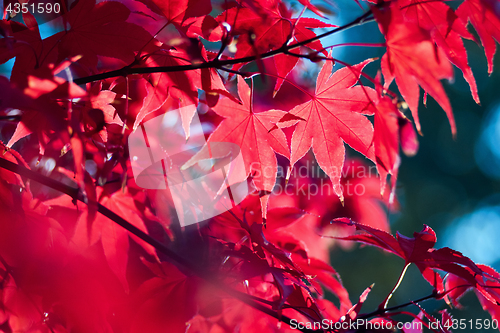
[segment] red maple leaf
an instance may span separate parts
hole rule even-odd
[[[310,96],[310,101],[296,106],[280,120],[279,126],[285,127],[297,124],[292,136],[291,145],[290,171],[294,164],[312,148],[319,165],[330,178],[333,184],[335,193],[343,200],[343,196],[340,181],[345,154],[344,142],[370,159],[374,161],[373,136],[373,128],[370,122],[363,114],[373,114],[368,108],[374,96],[375,91],[367,87],[359,86],[354,86],[358,81],[361,71],[371,60],[367,60],[359,64],[338,70],[332,75],[333,61],[327,61],[322,68],[318,76],[315,94]]]
[[[86,106],[89,109],[98,109],[102,111],[104,118],[104,122],[107,124],[116,124],[122,127],[123,123],[117,113],[115,108],[112,104],[115,99],[117,94],[115,92],[108,90],[102,90],[102,84],[96,84],[91,87],[89,92],[90,96]]]
[[[325,23],[316,19],[310,18],[301,18],[299,19],[291,19],[291,21],[294,25],[293,30],[293,41],[300,42],[310,39],[317,35],[310,29],[317,28],[335,27],[335,25]],[[273,57],[278,76],[274,91],[275,95],[288,75],[298,62],[299,58],[297,56],[286,54],[278,54]],[[320,39],[307,44],[307,47],[322,53],[326,56],[327,52],[323,47]],[[292,53],[299,53],[299,49],[295,49]],[[287,42],[286,40],[282,42]]]
[[[123,228],[101,214],[96,214],[94,221],[89,221],[87,216],[92,212],[85,205],[78,219],[72,240],[72,244],[77,253],[84,252],[91,246],[99,242],[103,245],[104,254],[110,268],[119,279],[125,290],[128,290],[128,281],[126,275],[126,271],[128,259],[129,239],[129,233]],[[143,220],[144,214],[151,216],[147,208],[141,213],[137,207],[133,196],[127,191],[123,192],[119,190],[113,193],[109,193],[101,187],[97,187],[97,196],[99,203],[128,220],[132,224],[147,233],[147,230]],[[44,202],[51,207],[60,206],[74,208],[73,202],[70,197],[61,197]],[[133,237],[133,239],[145,249],[150,254],[155,255],[154,248],[140,239]]]
[[[484,310],[488,311],[494,320],[500,320],[500,294],[498,290],[500,287],[500,274],[492,268],[486,265],[477,265],[485,274],[481,276],[475,275],[476,283],[472,283],[455,274],[449,274],[446,278],[445,285],[447,292],[445,298],[446,302],[458,308],[463,308],[459,302],[460,298],[470,289],[474,289],[476,295]],[[466,268],[472,275],[473,273],[472,269]]]
[[[180,106],[185,106],[193,104],[198,105],[198,89],[202,89],[209,94],[222,94],[229,97],[232,97],[225,87],[218,72],[212,68],[194,70],[182,72],[182,71],[154,73],[146,76],[148,95],[144,98],[143,105],[134,123],[134,130],[137,128],[146,115],[161,108],[169,96],[178,101]],[[157,50],[148,56],[144,63],[147,67],[160,66],[175,66],[190,65],[191,63],[189,54],[183,50]],[[200,51],[202,58],[206,61],[206,52],[202,45],[200,45],[201,49]]]
[[[491,300],[492,296],[475,280],[479,277],[484,278],[489,275],[484,271],[470,259],[459,252],[446,247],[438,249],[433,248],[436,242],[436,235],[432,228],[425,225],[421,232],[414,232],[413,238],[408,237],[403,235],[398,232],[396,238],[387,232],[354,222],[347,219],[335,219],[332,223],[355,226],[357,230],[361,230],[365,233],[344,237],[333,237],[339,239],[356,241],[375,246],[381,248],[398,256],[404,259],[406,265],[413,263],[417,266],[425,279],[441,294],[444,290],[443,281],[439,274],[433,270],[436,269],[455,274],[482,291],[483,295],[487,295]]]
[[[252,9],[243,7],[233,7],[220,14],[216,19],[220,23],[224,22],[230,25],[230,36],[238,36],[237,46],[235,57],[238,58],[255,55],[282,46],[291,37],[292,27],[292,22],[287,18],[283,16],[276,2],[274,8],[267,10],[264,17]],[[243,65],[240,64],[235,66],[236,69]],[[216,34],[212,37],[219,37]]]
[[[453,75],[453,70],[444,53],[440,48],[436,49],[429,36],[416,25],[409,22],[405,22],[401,13],[396,6],[380,9],[373,8],[380,29],[386,38],[387,51],[384,55],[381,62],[382,72],[385,79],[385,86],[386,90],[395,78],[399,91],[410,107],[418,132],[421,128],[417,112],[419,101],[419,85],[439,103],[446,113],[450,122],[452,133],[456,133],[456,127],[450,103],[439,79],[451,79]]]
[[[16,56],[33,56],[34,52],[40,52],[42,47],[41,39],[38,25],[31,14],[27,13],[23,15],[26,25],[13,21],[8,21],[4,20],[0,21],[0,27],[3,37],[0,41],[0,63],[3,63]]]
[[[245,169],[245,176],[251,175],[256,188],[269,194],[275,185],[277,173],[277,163],[275,152],[289,158],[289,150],[285,135],[279,128],[273,128],[275,123],[285,115],[284,111],[273,110],[257,113],[253,111],[253,93],[245,81],[238,76],[238,93],[241,100],[241,104],[227,98],[220,100],[213,110],[219,115],[225,118],[210,136],[207,142],[231,142],[236,144],[240,147]],[[262,199],[264,216],[267,206],[267,196]]]
[[[42,40],[37,22],[31,13],[26,13],[22,15],[26,25],[21,24],[13,21],[0,21],[0,27],[2,34],[5,38],[0,39],[0,63],[3,63],[12,58],[16,57],[11,76],[11,82],[17,84],[19,88],[25,87],[27,84],[26,79],[28,75],[32,73],[33,69],[43,67],[41,66],[53,63],[57,60],[57,52],[53,52],[57,49],[58,38],[53,36],[46,38]]]
[[[491,74],[493,70],[493,59],[496,49],[496,45],[495,40],[500,42],[500,19],[495,12],[493,7],[494,3],[486,0],[465,0],[455,12],[465,24],[469,21],[472,24],[479,36],[483,45],[488,63],[488,73]]]
[[[468,65],[467,54],[461,38],[473,39],[472,35],[468,32],[463,22],[459,20],[453,9],[443,2],[434,1],[410,0],[398,0],[398,4],[405,19],[430,32],[432,38],[438,47],[445,53],[449,60],[457,66],[463,73],[464,77],[469,84],[474,99],[479,105],[479,98],[476,83],[470,66]]]
[[[394,194],[398,171],[401,160],[399,154],[399,149],[400,143],[404,153],[410,156],[415,155],[418,149],[418,140],[412,124],[398,109],[394,101],[387,96],[382,96],[382,90],[380,84],[376,81],[376,86],[378,95],[374,102],[375,115],[374,120],[374,140],[377,169],[380,175],[381,185],[381,193],[383,194],[385,189],[388,174],[392,175],[391,182],[392,188],[389,202],[392,202]]]
[[[64,32],[60,32],[50,38],[58,37],[59,42],[58,47],[59,59],[81,55],[80,64],[93,70],[97,65],[98,56],[104,56],[119,59],[130,65],[134,59],[136,52],[145,47],[152,37],[146,30],[132,23],[126,22],[130,14],[130,10],[121,3],[113,1],[103,2],[96,4],[94,0],[79,0],[76,4],[64,17],[71,28]]]
[[[64,132],[67,115],[67,111],[58,103],[58,99],[64,96],[71,96],[71,98],[79,98],[86,97],[86,92],[76,85],[67,81],[60,77],[56,76],[62,69],[68,67],[70,63],[68,60],[56,68],[53,66],[39,68],[26,78],[27,84],[22,94],[20,90],[5,82],[0,81],[0,85],[6,97],[3,101],[2,105],[2,109],[11,108],[16,108],[22,111],[22,119],[18,124],[14,133],[7,144],[9,148],[22,138],[34,132],[38,135],[40,150],[40,154],[44,153],[45,145],[49,142],[49,137],[56,132],[61,135],[68,141],[68,137],[60,133]]]
[[[317,35],[310,29],[317,28],[335,27],[334,25],[328,24],[312,18],[308,18],[292,19],[290,11],[276,3],[273,7],[266,10],[266,16],[249,8],[241,7],[234,7],[229,9],[221,14],[216,18],[219,23],[225,22],[231,26],[230,33],[231,36],[238,36],[235,57],[240,58],[257,55],[280,47],[286,44],[291,40],[299,42],[309,39]],[[279,90],[284,80],[300,59],[296,56],[283,53],[278,54],[273,57],[278,77],[275,87],[275,93]],[[327,54],[319,40],[316,40],[306,45],[306,46],[317,51]],[[211,35],[211,40],[219,39],[223,36],[221,28]],[[243,64],[236,64],[232,69],[237,70],[243,66]],[[293,51],[300,54],[300,48]]]
[[[173,23],[177,28],[182,29],[194,22],[193,18],[202,17],[210,13],[212,9],[211,2],[208,0],[174,0],[170,1],[152,0],[137,0],[143,3],[154,12],[165,17],[168,20],[166,24]]]
[[[175,266],[167,262],[152,263],[142,260],[145,265],[154,273],[154,277],[143,282],[123,307],[123,320],[126,324],[130,332],[163,332],[167,327],[169,332],[176,333],[186,332],[187,328],[186,323],[198,312],[198,308],[216,303],[215,294],[198,278],[184,274]]]

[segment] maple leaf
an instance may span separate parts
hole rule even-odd
[[[192,18],[203,17],[210,13],[212,9],[211,2],[208,0],[172,0],[168,1],[154,0],[137,0],[143,3],[154,12],[165,17],[168,21],[167,24],[173,23],[178,28],[182,30],[194,22]]]
[[[491,74],[493,70],[493,59],[496,49],[496,45],[495,40],[500,42],[500,20],[493,7],[494,3],[483,0],[465,0],[458,8],[455,13],[466,25],[468,21],[472,24],[479,36],[483,45],[488,63],[488,73]]]
[[[104,255],[110,268],[120,281],[127,292],[129,288],[126,274],[126,269],[128,260],[129,238],[129,234],[127,230],[110,220],[102,214],[96,214],[94,221],[89,221],[88,216],[91,212],[89,208],[82,210],[77,222],[71,244],[77,253],[84,252],[91,246],[100,241],[104,251]],[[133,196],[127,191],[123,192],[119,190],[113,193],[109,193],[101,187],[96,187],[96,193],[98,202],[112,211],[126,218],[129,222],[143,231],[147,232],[143,219],[144,214],[150,214],[148,209],[139,212]],[[52,207],[59,206],[74,208],[71,198],[66,197],[45,201],[46,204]],[[131,237],[143,247],[147,253],[155,256],[155,251],[152,246],[135,237]]]
[[[225,118],[210,136],[207,143],[220,142],[231,142],[236,144],[240,147],[245,169],[245,177],[251,176],[257,190],[270,193],[275,185],[277,173],[277,163],[275,152],[288,158],[289,150],[285,135],[281,130],[276,128],[272,130],[274,124],[285,115],[284,111],[273,110],[257,113],[253,109],[253,93],[244,80],[238,77],[238,93],[242,104],[237,103],[230,99],[223,99],[212,109],[219,115]],[[267,205],[265,196],[262,200],[264,215]],[[197,159],[203,150],[191,159],[192,161]],[[190,161],[185,164],[189,165]]]
[[[57,46],[59,39],[55,35],[42,40],[38,25],[33,15],[28,12],[22,15],[26,25],[13,21],[0,21],[0,28],[4,38],[0,39],[0,63],[3,63],[16,56],[16,58],[11,75],[11,82],[14,83],[21,89],[27,86],[27,76],[31,74],[34,69],[57,62]]]
[[[377,165],[377,169],[380,175],[380,184],[382,196],[385,190],[388,173],[392,175],[391,181],[392,185],[391,195],[388,202],[393,202],[394,195],[400,161],[399,150],[400,143],[405,154],[411,156],[415,155],[418,149],[418,140],[412,124],[398,109],[394,101],[387,96],[382,96],[382,90],[380,84],[376,81],[376,86],[378,95],[374,102],[375,115],[374,120],[374,142]]]
[[[42,40],[36,22],[31,14],[23,14],[27,27],[14,22],[4,28],[12,38],[0,40],[0,62],[5,61],[16,55],[16,60],[12,72],[12,81],[17,83],[21,87],[26,85],[26,77],[35,69],[41,66],[60,62],[62,59],[77,56],[82,56],[78,63],[94,71],[100,55],[119,59],[130,64],[135,58],[135,53],[148,44],[152,37],[146,30],[132,23],[125,22],[131,11],[124,5],[118,2],[110,1],[103,2],[96,5],[95,0],[81,0],[74,3],[70,11],[64,15],[65,22],[71,26],[68,30],[57,33]]]
[[[313,276],[315,278],[310,280],[313,285],[317,285],[317,281],[321,282],[331,292],[339,298],[340,302],[340,312],[346,312],[352,305],[347,291],[344,287],[337,272],[328,264],[318,259],[310,258],[307,260],[296,261],[303,273],[309,276]],[[321,290],[319,287],[315,289]]]
[[[341,218],[333,220],[332,223],[353,226],[358,230],[364,231],[364,233],[343,237],[332,237],[338,239],[356,241],[375,246],[392,253],[404,259],[406,264],[415,263],[425,279],[440,293],[444,292],[444,287],[442,279],[433,269],[439,269],[457,275],[480,290],[486,296],[492,299],[492,296],[477,283],[477,275],[481,278],[486,277],[487,273],[483,270],[470,259],[459,252],[446,247],[438,249],[433,248],[437,240],[434,230],[425,224],[421,232],[414,232],[412,239],[397,232],[397,239],[387,232]]]
[[[493,319],[498,320],[500,319],[500,293],[497,291],[500,286],[500,274],[492,268],[486,265],[479,264],[478,266],[485,274],[481,276],[475,275],[476,283],[473,283],[455,274],[449,274],[446,276],[445,285],[447,292],[445,298],[446,302],[457,308],[463,308],[459,302],[460,299],[468,290],[473,289],[478,299],[484,310],[489,312]],[[474,273],[470,268],[466,267],[467,270],[472,274]]]
[[[295,107],[281,119],[279,126],[284,127],[297,124],[292,136],[291,145],[290,171],[296,162],[300,159],[312,148],[317,161],[322,170],[330,177],[336,194],[343,202],[343,196],[340,184],[341,172],[343,166],[345,154],[344,142],[370,159],[374,161],[373,136],[373,128],[369,120],[363,114],[372,114],[368,107],[375,92],[372,88],[360,86],[354,86],[358,81],[361,71],[371,60],[367,60],[359,64],[338,70],[332,75],[332,61],[327,61],[322,68],[318,76],[315,94],[310,96],[311,100]]]
[[[463,22],[459,20],[453,9],[443,2],[414,0],[398,0],[398,4],[405,19],[410,22],[417,25],[426,30],[430,31],[432,38],[438,47],[445,53],[449,60],[457,66],[463,73],[464,77],[469,84],[474,99],[479,105],[479,99],[477,87],[472,71],[468,63],[466,51],[461,38],[473,39],[472,35],[468,32]]]
[[[130,10],[125,5],[115,1],[106,1],[96,4],[95,0],[79,0],[65,16],[66,22],[72,27],[65,32],[60,32],[53,36],[59,38],[58,50],[60,59],[78,55],[82,56],[79,63],[90,69],[95,69],[99,55],[119,59],[128,64],[133,62],[135,58],[135,53],[145,46],[152,38],[150,34],[141,27],[126,21],[130,14]]]
[[[145,77],[147,81],[146,86],[148,94],[144,99],[141,109],[136,117],[134,124],[134,130],[138,127],[142,120],[149,114],[161,108],[164,104],[169,96],[178,101],[179,107],[198,104],[198,89],[202,89],[208,94],[221,94],[234,99],[225,88],[220,76],[216,70],[212,68],[208,68],[183,72],[177,71],[176,72],[156,73],[151,74]],[[149,67],[156,66],[174,66],[191,65],[189,54],[184,50],[157,50],[148,56],[144,64]],[[206,51],[202,45],[201,56],[206,62],[207,58]]]
[[[249,8],[241,7],[233,7],[220,14],[216,19],[220,23],[224,22],[230,25],[231,29],[231,36],[239,36],[237,44],[236,55],[237,58],[258,54],[283,45],[291,37],[292,27],[291,21],[282,15],[276,2],[275,7],[266,11],[267,15],[263,16]],[[236,69],[243,65],[235,65]],[[213,35],[214,39],[220,35]]]
[[[169,332],[177,333],[186,332],[187,328],[186,324],[197,312],[199,306],[214,303],[215,292],[211,292],[198,278],[185,275],[175,266],[167,262],[162,262],[152,263],[142,260],[143,263],[154,273],[154,277],[143,282],[128,301],[125,308],[124,319],[128,324],[130,332],[164,332],[167,327]],[[205,290],[200,290],[203,286]]]
[[[102,90],[102,84],[98,83],[91,86],[89,90],[89,96],[85,103],[79,112],[81,112],[84,131],[87,136],[92,136],[93,139],[102,142],[108,142],[108,132],[106,127],[113,124],[123,128],[123,123],[119,116],[117,111],[113,105],[118,94],[110,90]],[[75,132],[81,132],[78,127]]]
[[[122,127],[123,122],[117,114],[115,107],[111,105],[115,99],[117,94],[110,90],[102,90],[102,84],[97,84],[92,86],[89,92],[90,96],[87,106],[88,109],[98,109],[102,111],[104,117],[103,121],[107,124],[116,124]]]
[[[252,9],[243,7],[234,7],[229,9],[218,16],[216,20],[221,23],[223,22],[231,26],[230,32],[231,36],[239,36],[237,40],[235,58],[241,58],[260,54],[282,46],[288,43],[291,39],[297,42],[301,42],[316,36],[314,32],[308,29],[319,28],[334,27],[334,25],[328,24],[313,18],[308,18],[292,19],[290,11],[276,3],[275,6],[266,10],[266,15],[264,16]],[[296,56],[283,53],[278,54],[273,57],[278,77],[275,87],[275,95],[280,88],[284,80],[300,59]],[[305,46],[318,51],[327,54],[319,40],[316,40]],[[215,40],[219,39],[223,36],[222,29],[220,28],[210,35],[211,40]],[[245,64],[235,64],[233,67],[234,71],[240,68]]]
[[[374,13],[380,28],[386,39],[387,51],[384,55],[381,62],[382,72],[385,79],[384,87],[387,89],[395,78],[400,92],[410,108],[417,130],[422,131],[418,115],[419,93],[419,85],[438,102],[447,114],[453,135],[456,133],[456,126],[449,100],[439,80],[453,78],[452,68],[445,55],[440,48],[436,49],[429,36],[416,25],[409,22],[405,22],[401,13],[395,5],[390,7],[381,9],[373,8]]]
[[[290,19],[294,26],[293,27],[293,40],[296,42],[301,42],[312,38],[317,35],[310,29],[315,28],[335,27],[335,25],[325,23],[316,19],[310,18],[301,18],[299,19]],[[274,90],[274,94],[275,96],[288,75],[298,62],[299,58],[296,56],[288,54],[278,54],[273,57],[278,76]],[[305,45],[306,46],[321,53],[326,56],[327,52],[323,47],[320,40],[316,40]],[[293,51],[294,53],[298,53],[297,51]],[[287,42],[285,39],[283,43]]]
[[[11,147],[22,138],[27,136],[34,132],[38,135],[40,152],[43,156],[45,147],[49,140],[49,136],[56,131],[61,136],[65,128],[65,118],[67,118],[67,111],[57,101],[57,99],[69,96],[76,98],[86,97],[86,92],[76,85],[56,76],[59,71],[68,66],[70,62],[64,63],[57,67],[52,66],[39,68],[27,77],[27,85],[22,92],[6,80],[0,78],[0,84],[5,95],[2,102],[1,109],[14,108],[22,110],[22,119],[18,124],[14,133],[7,144],[9,148]],[[68,142],[69,138],[65,137]]]
[[[24,25],[18,22],[12,21],[6,21],[4,20],[0,21],[0,28],[4,38],[0,39],[0,63],[4,63],[10,59],[17,56],[23,56],[24,54],[33,55],[33,52],[40,52],[42,44],[39,29],[37,24],[29,24],[33,22],[28,18],[34,18],[30,13],[22,14],[25,18],[27,25]]]

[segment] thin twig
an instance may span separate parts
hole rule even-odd
[[[262,54],[232,59],[223,60],[215,59],[211,61],[197,64],[170,66],[144,67],[133,68],[129,65],[117,70],[102,73],[80,78],[73,80],[77,84],[83,84],[95,81],[107,79],[112,77],[125,76],[133,74],[142,74],[174,72],[195,70],[207,68],[220,68],[224,66],[250,62],[255,60],[268,58],[278,54],[284,53],[328,36],[345,30],[354,26],[368,22],[373,21],[372,13],[371,10],[347,24],[303,41],[288,45],[284,45],[279,48]]]
[[[428,295],[412,301],[391,307],[390,307],[383,309],[382,308],[369,313],[363,314],[357,317],[360,319],[365,319],[379,315],[397,310],[426,300],[437,298],[440,295],[436,292],[434,292]]]

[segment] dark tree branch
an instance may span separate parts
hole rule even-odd
[[[378,310],[358,316],[359,319],[365,319],[397,310],[423,301],[435,298],[438,298],[440,295],[436,292],[434,290],[434,292],[428,295],[412,301],[398,305],[386,308],[379,308]]]
[[[142,74],[187,71],[208,68],[213,68],[227,70],[222,67],[225,66],[250,62],[255,60],[268,58],[281,53],[286,53],[292,50],[328,36],[348,29],[354,26],[368,22],[373,21],[372,12],[370,10],[347,24],[306,40],[288,45],[284,45],[279,48],[262,54],[233,59],[224,60],[220,60],[217,58],[211,61],[197,64],[173,66],[141,67],[135,68],[129,65],[117,70],[102,73],[85,77],[74,79],[74,83],[79,84],[83,84],[95,81],[102,80],[114,77],[131,75],[132,74]]]

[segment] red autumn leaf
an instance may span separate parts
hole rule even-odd
[[[172,23],[180,28],[193,22],[188,19],[192,18],[204,16],[210,13],[212,9],[211,2],[208,0],[174,0],[170,1],[152,0],[137,0],[143,3],[154,12],[165,17],[168,21],[168,23]]]
[[[486,0],[465,0],[454,13],[466,24],[468,21],[472,24],[479,36],[483,45],[488,63],[488,73],[491,74],[493,70],[493,59],[496,49],[496,45],[495,40],[500,42],[500,19],[494,8],[494,3]]]
[[[142,107],[138,114],[134,123],[134,130],[137,128],[146,115],[161,108],[169,96],[178,101],[180,107],[198,103],[198,89],[203,89],[206,93],[221,94],[232,97],[226,89],[219,75],[216,70],[208,68],[183,72],[177,72],[155,73],[151,74],[146,77],[147,82],[146,87],[148,94],[144,99]],[[182,50],[157,50],[153,54],[149,55],[144,63],[147,67],[160,66],[176,66],[191,65],[189,54]],[[206,51],[202,47],[201,54],[206,62]]]
[[[121,282],[125,290],[129,289],[126,273],[128,259],[129,239],[129,232],[109,219],[105,216],[101,214],[97,214],[94,221],[89,221],[88,214],[93,213],[88,209],[84,209],[80,215],[75,228],[72,243],[77,253],[84,252],[91,246],[100,241],[101,242],[108,265]],[[97,199],[99,203],[121,216],[138,228],[147,233],[143,218],[144,214],[148,214],[147,208],[142,214],[138,209],[133,198],[127,191],[123,192],[119,190],[113,193],[108,193],[100,187],[97,187]],[[70,197],[63,197],[50,200],[45,202],[49,206],[75,207]],[[155,251],[152,246],[133,236],[133,239],[143,247],[150,254],[155,255]]]
[[[485,274],[482,276],[475,275],[476,283],[472,283],[454,274],[448,274],[445,282],[446,292],[445,300],[450,304],[457,308],[463,308],[459,302],[460,298],[470,289],[474,289],[477,297],[484,310],[489,312],[493,319],[500,320],[500,295],[499,291],[500,283],[500,274],[491,267],[484,265],[477,265]],[[469,268],[468,270],[471,274],[473,273]]]
[[[9,148],[22,138],[34,132],[38,135],[40,147],[40,154],[44,153],[45,146],[49,140],[49,136],[56,131],[60,131],[64,130],[67,111],[57,101],[63,94],[72,98],[79,98],[86,97],[86,92],[76,85],[67,81],[60,77],[55,76],[61,68],[51,66],[38,68],[33,74],[27,77],[27,85],[24,89],[23,94],[16,88],[6,84],[8,82],[0,82],[1,85],[5,84],[3,90],[6,97],[2,104],[2,109],[9,108],[17,108],[23,112],[21,122],[19,122],[14,133],[7,144]]]
[[[0,21],[0,29],[4,38],[0,39],[0,63],[3,63],[12,58],[16,57],[11,76],[11,82],[17,84],[18,88],[23,89],[27,84],[27,77],[35,69],[56,62],[57,58],[57,46],[59,39],[57,35],[51,36],[42,40],[39,29],[33,16],[29,13],[24,13],[23,18],[27,25],[12,21]]]
[[[58,48],[59,58],[81,55],[80,64],[92,70],[96,67],[99,55],[119,59],[129,65],[135,58],[135,53],[147,45],[151,39],[151,35],[141,27],[127,21],[131,11],[123,4],[113,1],[107,1],[96,4],[94,0],[79,0],[76,4],[65,16],[66,21],[72,27],[66,32],[59,32],[51,38],[57,36],[59,40]]]
[[[276,122],[286,114],[282,111],[272,110],[264,112],[255,113],[253,109],[253,93],[244,80],[238,77],[238,93],[241,100],[241,104],[235,102],[231,99],[222,99],[213,110],[219,115],[225,118],[210,136],[207,142],[231,142],[236,144],[240,147],[245,169],[245,176],[251,175],[253,182],[258,190],[270,193],[275,185],[277,173],[277,163],[275,152],[287,157],[290,155],[285,135],[279,128],[271,130]],[[263,203],[263,214],[265,214],[267,204]],[[194,155],[193,159],[198,158]]]
[[[164,332],[166,328],[173,333],[181,333],[185,332],[187,328],[186,323],[197,313],[198,307],[209,302],[209,299],[213,301],[214,293],[205,292],[206,296],[201,292],[202,283],[197,278],[188,276],[182,273],[178,268],[171,264],[166,262],[156,263],[150,263],[145,260],[142,261],[155,273],[154,277],[143,282],[133,294],[128,303],[124,305],[123,319],[127,324],[127,329],[131,332]]]
[[[464,23],[459,19],[451,7],[442,2],[435,1],[409,0],[398,0],[398,5],[405,19],[430,32],[432,38],[439,48],[444,51],[449,60],[459,68],[463,73],[464,77],[469,84],[474,99],[479,105],[479,98],[476,83],[471,69],[468,63],[466,51],[462,41],[461,37],[469,39],[473,38],[466,28]]]
[[[312,38],[317,35],[309,29],[318,28],[335,27],[334,25],[325,23],[313,18],[301,18],[299,19],[291,19],[291,21],[294,25],[293,30],[293,40],[296,42],[301,42]],[[279,54],[273,57],[278,76],[274,91],[274,95],[279,90],[285,79],[298,62],[299,58],[295,56],[284,54]],[[317,40],[306,45],[308,47],[321,53],[326,56],[327,54],[322,45],[321,41]],[[292,51],[294,53],[302,53],[299,48]]]
[[[192,73],[176,72],[172,73],[159,73],[151,74],[147,79],[146,87],[148,91],[148,95],[144,99],[143,105],[139,113],[136,118],[134,125],[134,131],[146,115],[159,109],[165,102],[168,96],[180,101],[182,99],[182,106],[198,103],[198,95],[197,90],[192,79]],[[174,51],[167,52],[159,52],[148,57],[145,65],[152,66],[172,66],[189,63],[183,56],[185,55]]]
[[[236,58],[238,58],[255,55],[281,46],[291,37],[292,25],[291,21],[282,15],[276,3],[273,9],[268,11],[266,17],[260,15],[252,9],[243,7],[233,7],[220,14],[216,19],[219,23],[226,22],[230,27],[230,32],[231,36],[239,36],[236,48]],[[237,68],[242,66],[238,64]]]
[[[374,161],[373,136],[373,129],[371,123],[363,114],[372,114],[368,107],[375,91],[367,87],[354,86],[358,81],[361,71],[371,60],[367,60],[362,63],[351,67],[338,70],[332,75],[332,61],[326,61],[318,76],[315,94],[310,96],[311,100],[295,107],[281,119],[279,126],[285,127],[297,124],[292,137],[291,146],[290,168],[312,148],[317,161],[322,170],[330,177],[336,194],[343,200],[342,190],[340,186],[341,171],[343,166],[345,153],[344,142],[370,159]]]
[[[472,260],[458,252],[446,247],[438,249],[433,248],[436,242],[436,236],[434,231],[429,227],[425,225],[421,232],[414,232],[414,238],[409,238],[397,232],[397,239],[387,232],[354,222],[347,219],[335,219],[332,223],[355,226],[357,230],[361,230],[365,232],[363,233],[345,237],[333,237],[339,239],[356,241],[379,247],[404,259],[406,265],[413,262],[417,266],[425,279],[439,292],[443,292],[443,283],[441,277],[433,270],[438,269],[443,271],[452,273],[463,278],[473,285],[477,285],[473,275],[485,276],[485,272],[478,267]]]
[[[381,192],[383,195],[386,185],[387,175],[391,173],[391,177],[392,188],[389,202],[393,201],[394,192],[400,163],[399,149],[400,143],[404,153],[410,156],[415,155],[418,149],[418,141],[412,123],[399,111],[395,102],[387,96],[382,96],[382,88],[379,82],[380,71],[376,81],[377,98],[374,101],[374,108],[375,112],[374,123],[374,142],[377,165],[377,169],[380,175],[381,187]]]
[[[0,63],[4,63],[13,57],[26,56],[32,56],[34,51],[30,49],[33,47],[36,52],[40,52],[42,47],[41,39],[39,29],[37,24],[29,24],[32,20],[26,19],[28,25],[24,25],[18,22],[4,20],[0,21],[0,27],[3,37],[0,41]],[[32,14],[26,13],[23,17],[29,18]]]
[[[217,17],[217,21],[229,24],[231,28],[229,33],[233,36],[239,36],[237,41],[235,58],[240,58],[252,56],[278,48],[289,42],[290,38],[295,42],[301,42],[316,36],[314,32],[308,29],[319,28],[334,27],[334,25],[328,24],[312,18],[291,19],[291,14],[286,8],[277,5],[266,12],[268,14],[264,17],[257,12],[249,8],[239,7],[234,7],[224,12]],[[278,91],[284,80],[300,59],[296,56],[292,56],[287,54],[279,54],[273,57],[278,76],[274,93]],[[308,47],[327,55],[320,41],[316,40],[306,45]],[[220,29],[217,34],[210,35],[212,39],[219,38],[223,35]],[[232,69],[237,70],[244,64],[236,64]],[[301,50],[297,48],[293,52],[301,55]]]
[[[340,280],[339,276],[335,270],[331,266],[320,260],[311,257],[309,260],[302,260],[297,262],[303,273],[314,278],[310,281],[313,285],[317,281],[323,285],[339,299],[340,303],[340,311],[345,313],[352,305],[347,291]]]
[[[89,92],[90,94],[90,103],[87,103],[88,109],[100,109],[104,116],[104,122],[107,124],[116,124],[122,127],[123,123],[118,115],[115,108],[112,104],[115,99],[117,94],[115,92],[108,90],[102,90],[102,86],[98,84],[92,86]]]
[[[360,311],[363,304],[366,300],[369,294],[373,287],[373,283],[372,285],[365,289],[360,296],[358,301],[346,314],[347,320],[349,321],[355,321]]]
[[[439,79],[451,79],[453,75],[452,67],[445,58],[445,54],[440,48],[436,49],[429,36],[416,25],[409,22],[405,22],[401,13],[396,6],[380,9],[373,8],[379,26],[386,39],[387,51],[384,55],[381,62],[382,72],[385,79],[384,87],[387,89],[395,78],[399,91],[409,106],[418,131],[421,129],[417,111],[419,103],[419,85],[439,103],[446,113],[450,122],[452,133],[456,134],[456,127],[450,103]]]

